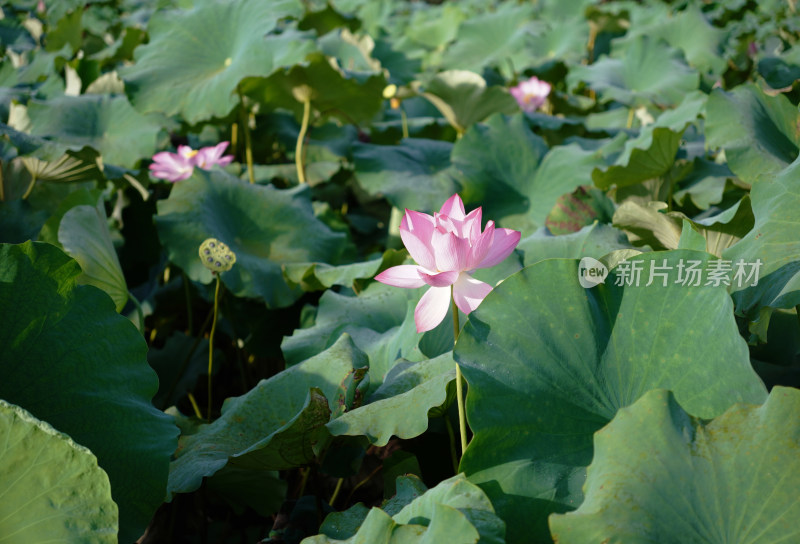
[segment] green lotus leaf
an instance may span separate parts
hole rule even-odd
[[[570,234],[554,236],[541,229],[527,237],[522,238],[516,249],[524,253],[523,265],[528,266],[549,258],[576,258],[591,257],[597,259],[615,250],[632,248],[626,237],[620,230],[608,225],[597,223],[582,228],[580,231]]]
[[[654,40],[663,40],[673,47],[682,51],[688,63],[702,73],[709,73],[718,76],[724,72],[727,66],[722,54],[722,45],[725,38],[725,31],[710,24],[708,19],[697,6],[692,5],[683,10],[676,12],[664,4],[664,14],[653,16],[651,21],[631,24],[631,30],[624,38],[614,41],[614,49],[624,49],[625,45],[641,36],[648,36]],[[659,8],[651,6],[649,11],[654,12]]]
[[[146,359],[146,343],[129,320],[116,313],[111,299],[96,287],[75,285],[81,273],[79,265],[57,248],[48,244],[27,242],[23,245],[0,245],[0,345],[4,346],[0,360],[0,398],[19,406],[92,450],[110,479],[112,497],[119,507],[120,541],[133,542],[141,536],[164,496],[169,459],[176,446],[177,430],[170,417],[155,409],[150,401],[157,388],[157,379]]]
[[[358,436],[365,435],[374,445],[385,446],[393,435],[403,439],[415,438],[427,430],[429,410],[445,403],[447,399],[447,384],[455,378],[455,365],[450,352],[435,358],[415,363],[396,363],[384,379],[380,387],[367,399],[366,404],[348,412],[328,423],[327,427],[333,436],[345,435]]]
[[[429,9],[423,10],[418,10],[412,15],[408,25],[403,35],[413,42],[421,45],[430,50],[434,50],[445,46],[456,38],[460,26],[467,18],[467,14],[458,4],[446,4],[437,5],[431,5]]]
[[[118,516],[117,506],[111,498],[111,489],[107,474],[98,466],[96,457],[90,451],[21,408],[0,399],[0,467],[5,483],[0,504],[0,531],[7,542],[43,542],[48,541],[106,543],[117,543]]]
[[[442,58],[442,66],[447,69],[464,69],[480,73],[486,68],[497,68],[505,77],[514,77],[514,71],[530,65],[531,55],[529,44],[532,31],[535,27],[532,5],[500,4],[496,10],[479,12],[461,24],[456,37],[456,41],[446,49]]]
[[[756,285],[732,285],[731,290],[735,292],[736,310],[754,320],[763,308],[791,308],[800,303],[800,241],[797,236],[800,222],[797,212],[800,201],[800,182],[797,177],[800,170],[800,157],[772,179],[765,179],[754,184],[751,193],[752,206],[755,222],[753,229],[737,243],[723,253],[724,258],[735,263],[739,261],[751,264],[761,262]]]
[[[400,251],[389,249],[381,257],[358,263],[337,266],[333,266],[322,263],[290,263],[283,266],[284,276],[290,285],[298,284],[306,291],[324,290],[334,285],[352,287],[357,284],[359,280],[372,279],[380,270],[396,265],[402,264],[407,257],[407,252]]]
[[[346,246],[344,234],[334,232],[313,215],[308,188],[304,186],[282,191],[271,186],[251,185],[219,170],[208,171],[197,168],[191,178],[175,184],[168,199],[159,201],[156,222],[160,238],[167,248],[170,259],[182,268],[192,280],[208,284],[213,278],[198,257],[198,248],[205,239],[213,237],[228,245],[236,255],[236,263],[230,271],[221,274],[222,281],[236,296],[261,297],[269,307],[284,307],[293,303],[303,292],[299,287],[290,287],[284,280],[281,266],[286,263],[309,263],[316,262],[337,264]]]
[[[632,403],[651,388],[671,388],[680,402],[699,417],[715,417],[737,401],[761,403],[766,396],[766,389],[750,365],[747,345],[740,336],[725,285],[707,285],[711,256],[700,252],[674,251],[643,254],[613,268],[603,284],[585,290],[579,283],[579,261],[555,259],[540,262],[503,281],[471,315],[456,344],[455,355],[469,384],[466,415],[474,434],[460,465],[472,481],[481,485],[508,526],[509,544],[550,540],[546,522],[548,514],[574,509],[581,503],[585,469],[592,457],[592,435],[612,419],[619,409]],[[699,276],[680,274],[679,263],[702,270]],[[643,269],[637,285],[634,276],[634,267]]]
[[[603,192],[591,186],[580,186],[572,192],[560,196],[546,218],[545,225],[550,232],[555,235],[571,234],[579,231],[583,228],[598,222],[609,223],[612,219],[615,208],[614,202]]]
[[[468,544],[478,542],[489,544],[504,544],[505,524],[495,514],[491,503],[480,489],[466,480],[462,473],[442,482],[413,500],[393,515],[377,508],[370,509],[357,531],[349,536],[341,534],[353,531],[351,527],[333,529],[327,524],[329,532],[302,540],[303,544],[367,543],[374,544],[394,544],[417,543],[423,544],[445,542],[456,544]],[[353,514],[361,515],[364,509],[360,509]],[[324,523],[321,529],[327,529]]]
[[[370,385],[373,390],[380,386],[384,377],[399,357],[412,361],[418,361],[427,358],[418,345],[425,335],[417,334],[413,318],[414,309],[425,289],[401,289],[373,281],[357,296],[349,296],[328,290],[321,296],[314,326],[295,330],[292,335],[284,338],[281,348],[288,365],[295,364],[316,354],[330,346],[345,332],[350,335],[357,346],[368,355],[370,363]],[[453,330],[445,324],[425,334],[435,336]],[[452,332],[449,332],[449,346],[452,347]],[[431,356],[440,355],[434,352]]]
[[[326,439],[325,425],[331,417],[332,409],[341,413],[347,392],[364,377],[364,371],[355,372],[366,365],[367,359],[347,335],[343,335],[333,346],[317,355],[270,378],[262,381],[245,395],[225,400],[220,418],[209,424],[202,425],[193,433],[183,437],[170,468],[168,491],[170,494],[191,492],[199,488],[203,478],[211,476],[227,465],[253,470],[281,470],[305,465],[315,458],[314,448]]]
[[[327,57],[321,53],[312,53],[307,56],[304,62],[283,70],[278,70],[267,78],[252,78],[242,82],[242,91],[270,108],[281,108],[293,111],[299,120],[303,116],[303,104],[298,93],[300,88],[310,97],[312,107],[324,117],[335,117],[346,123],[368,124],[380,110],[384,101],[382,94],[387,82],[382,74],[369,74],[365,75],[349,74],[338,66],[335,59]]]
[[[104,163],[126,168],[133,168],[143,158],[151,156],[156,151],[156,138],[162,124],[154,117],[143,115],[133,109],[124,96],[90,95],[62,96],[43,101],[31,101],[28,105],[28,112],[31,122],[31,135],[50,138],[70,146],[74,149],[89,146],[99,151]]]
[[[754,183],[761,179],[769,179],[795,161],[800,147],[800,135],[797,128],[800,122],[800,115],[796,107],[784,96],[768,96],[754,84],[746,83],[728,92],[717,89],[713,90],[708,99],[705,128],[708,147],[720,147],[724,149],[728,165],[737,176],[748,183]]]
[[[699,92],[689,93],[677,108],[663,112],[654,123],[643,128],[637,137],[625,142],[624,150],[616,159],[612,166],[596,168],[591,174],[596,186],[602,189],[607,189],[613,185],[625,187],[667,174],[673,167],[683,133],[687,126],[696,120],[705,106],[706,100],[705,95]]]
[[[18,155],[23,156],[31,155],[45,161],[57,161],[63,156],[68,149],[77,149],[82,146],[70,146],[62,141],[51,141],[44,138],[31,135],[17,130],[3,123],[0,123],[0,153],[5,159],[10,159]]]
[[[576,144],[555,147],[548,152],[545,142],[529,129],[522,114],[509,117],[494,115],[486,124],[473,127],[455,144],[452,154],[453,165],[462,188],[459,193],[467,205],[482,206],[484,218],[494,220],[503,226],[529,233],[544,225],[547,217],[560,196],[590,182],[592,169],[603,163],[599,153],[583,150]]]
[[[621,410],[612,421],[595,435],[595,456],[588,470],[585,501],[577,511],[561,515],[551,515],[550,522],[554,539],[561,543],[611,542],[680,544],[689,542],[726,543],[734,540],[756,544],[765,544],[800,539],[800,530],[796,522],[800,507],[795,494],[800,481],[800,427],[795,416],[800,406],[800,390],[776,386],[762,406],[737,404],[710,422],[692,416],[681,407],[669,391],[652,390],[631,406]]]
[[[79,263],[84,273],[78,278],[78,283],[92,285],[106,292],[114,301],[117,311],[121,312],[128,299],[128,290],[124,275],[111,238],[104,207],[104,201],[101,197],[96,206],[78,205],[66,212],[60,222],[58,230],[58,239],[64,250]]]
[[[580,81],[585,82],[598,93],[604,102],[613,100],[632,107],[653,103],[661,105],[675,105],[680,103],[686,94],[697,89],[699,84],[699,75],[686,64],[680,51],[647,36],[640,36],[627,43],[623,51],[612,49],[612,56],[603,56],[594,63],[586,66],[578,65],[571,68],[567,78],[570,87],[575,88]]]
[[[315,47],[307,34],[288,29],[280,33],[271,33],[281,18],[302,15],[302,4],[294,0],[263,1],[259,0],[198,0],[192,9],[157,11],[148,24],[149,43],[136,49],[134,65],[119,70],[133,105],[142,112],[160,112],[170,115],[180,114],[190,123],[227,115],[240,101],[234,92],[241,80],[247,77],[266,76],[278,69],[301,62]]]
[[[357,182],[368,194],[375,196],[383,196],[397,209],[438,210],[443,202],[459,190],[450,161],[450,157],[453,146],[448,142],[414,138],[405,138],[397,145],[388,146],[356,143],[353,150],[353,157]]]
[[[449,70],[438,74],[425,85],[425,89],[421,94],[433,104],[459,133],[463,133],[474,124],[482,121],[494,113],[503,113],[510,114],[516,112],[519,108],[515,100],[504,87],[496,86],[488,86],[483,77],[476,73],[464,70]]]
[[[795,81],[800,78],[800,67],[797,63],[798,52],[798,48],[793,48],[793,54],[791,59],[786,59],[778,57],[770,57],[759,60],[758,65],[758,71],[762,76],[767,84],[774,89],[781,89],[792,86]]]

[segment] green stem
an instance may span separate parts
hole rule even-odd
[[[344,480],[344,478],[339,478],[339,479],[328,503],[332,507],[334,503],[339,494],[343,484]]]
[[[213,357],[213,342],[217,323],[219,300],[220,285],[221,283],[219,275],[217,275],[214,302],[214,311],[212,321],[212,326],[209,339],[208,381],[207,384],[208,397],[207,406],[207,417],[209,421],[211,421],[212,399],[212,379]]]
[[[249,126],[249,113],[244,108],[244,103],[242,102],[243,113],[242,116],[242,123],[244,135],[245,151],[245,155],[248,172],[249,184],[255,184],[254,174],[253,155],[252,151],[250,127]]]
[[[449,438],[451,459],[453,467],[454,473],[458,474],[458,460],[455,442],[455,439],[453,427],[447,412],[445,412],[444,419]]]
[[[403,138],[405,139],[409,138],[409,133],[407,116],[401,104],[400,109],[402,125],[402,130]]]
[[[187,323],[188,335],[191,337],[193,333],[193,316],[190,287],[189,284],[189,280],[185,272],[182,272],[182,277],[186,302],[187,319]]]
[[[456,362],[456,384],[457,402],[459,418],[459,425],[462,457],[467,447],[466,436],[466,422],[462,381],[462,376],[460,367]],[[458,310],[455,300],[451,296],[451,302],[453,318],[454,332],[454,346],[458,338],[460,329],[459,325]]]
[[[800,323],[800,304],[799,304],[795,306],[796,313],[798,320],[799,325]]]
[[[633,108],[630,108],[628,112],[628,116],[626,126],[627,129],[631,129],[633,124],[634,116],[635,113]]]
[[[296,145],[295,154],[295,159],[299,183],[302,184],[306,183],[303,161],[303,144],[309,124],[311,104],[309,98],[303,102],[304,109],[301,126]]]
[[[140,333],[144,334],[144,318],[143,311],[141,305],[134,295],[128,290],[128,295],[136,310],[139,323],[138,326]]]
[[[32,179],[30,184],[27,189],[25,193],[23,194],[22,199],[23,200],[27,199],[34,187],[37,180],[36,176],[35,175],[31,175]]]

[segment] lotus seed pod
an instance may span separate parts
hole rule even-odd
[[[214,273],[219,273],[230,270],[236,261],[235,253],[225,244],[214,238],[210,238],[203,241],[199,248],[199,256],[203,265]]]

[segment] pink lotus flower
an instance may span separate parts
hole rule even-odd
[[[192,175],[195,166],[208,170],[215,165],[224,166],[228,164],[233,160],[233,156],[221,156],[229,142],[221,142],[220,144],[195,150],[188,146],[179,145],[177,153],[163,152],[158,153],[153,156],[153,162],[149,167],[154,177],[174,182],[186,179]]]
[[[517,101],[522,110],[530,113],[541,107],[544,103],[551,90],[551,85],[547,82],[540,80],[533,76],[529,80],[520,82],[518,85],[509,89],[510,93]]]
[[[400,234],[405,246],[418,265],[402,265],[389,268],[378,275],[375,279],[389,285],[406,288],[430,287],[420,300],[414,313],[417,332],[428,331],[437,326],[446,316],[452,297],[457,307],[467,315],[474,310],[492,289],[489,285],[473,278],[470,273],[476,269],[494,266],[509,256],[520,240],[521,233],[510,229],[496,228],[493,221],[489,221],[481,233],[481,207],[466,215],[463,203],[458,195],[454,193],[444,204],[439,212],[432,216],[407,209],[400,225]]]
[[[228,164],[233,160],[233,156],[229,155],[225,156],[222,155],[228,145],[228,142],[222,142],[217,145],[212,147],[205,147],[200,149],[194,157],[196,165],[203,169],[209,169],[215,165],[224,166]]]

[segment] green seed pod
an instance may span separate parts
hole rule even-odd
[[[230,270],[236,261],[235,253],[225,244],[214,238],[210,238],[203,241],[199,248],[199,256],[204,266],[213,272],[218,273]]]

